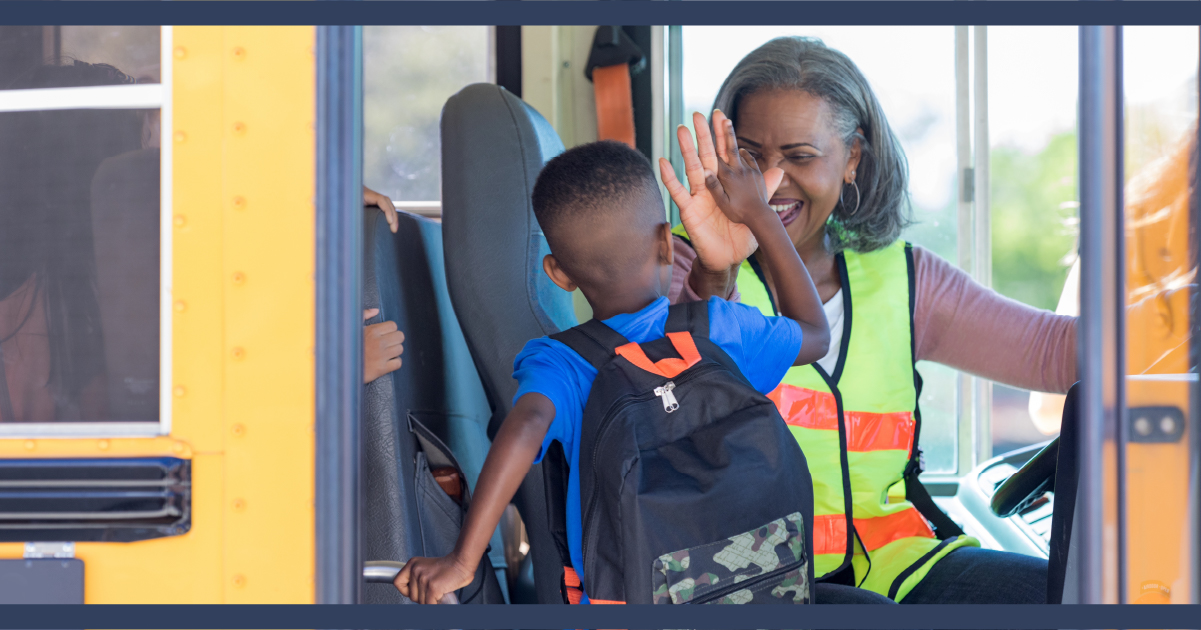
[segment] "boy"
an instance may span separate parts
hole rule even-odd
[[[594,316],[634,343],[664,337],[673,259],[670,225],[663,221],[663,204],[650,164],[635,150],[616,142],[599,142],[573,148],[546,164],[533,191],[533,209],[553,252],[543,260],[546,274],[565,291],[580,288],[592,307]],[[401,593],[418,603],[437,603],[444,594],[469,585],[500,517],[532,464],[540,459],[552,440],[559,440],[570,462],[567,509],[568,544],[573,565],[582,568],[578,437],[583,411],[596,371],[584,359],[560,343],[545,337],[529,342],[515,360],[515,378],[520,382],[514,405],[492,444],[455,550],[442,558],[412,558],[394,580]],[[718,164],[717,172],[696,183],[689,207],[716,204],[730,221],[748,226],[782,277],[799,279],[779,286],[777,300],[788,318],[765,318],[758,310],[715,298],[709,301],[710,339],[730,355],[753,386],[764,394],[774,389],[789,367],[813,362],[826,354],[829,330],[818,295],[779,219],[767,204],[770,193],[753,160],[743,151]],[[767,178],[777,186],[782,174],[776,170]],[[736,147],[730,127],[725,146]]]

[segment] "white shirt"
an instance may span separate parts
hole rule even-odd
[[[830,330],[830,341],[828,353],[817,362],[825,371],[828,375],[832,375],[838,360],[842,335],[844,319],[844,306],[842,296],[842,289],[840,288],[829,301],[825,302],[823,306]]]

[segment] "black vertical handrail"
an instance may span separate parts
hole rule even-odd
[[[1124,537],[1122,484],[1124,459],[1119,428],[1125,415],[1124,252],[1121,26],[1081,26],[1080,30],[1079,153],[1081,290],[1078,351],[1082,410],[1079,429],[1079,489],[1074,524],[1078,531],[1071,539],[1078,559],[1076,591],[1077,604],[1100,604],[1105,602],[1104,582],[1106,549],[1104,538],[1105,502],[1118,502],[1118,541]],[[1124,597],[1122,544],[1108,552],[1118,554],[1118,598]],[[1104,453],[1107,447],[1117,454],[1116,475],[1106,476]]]
[[[318,26],[316,52],[317,98],[316,143],[317,156],[316,191],[316,497],[316,602],[323,604],[357,604],[360,599],[362,562],[360,540],[360,400],[362,384],[361,292],[362,251],[362,28],[358,26]]]

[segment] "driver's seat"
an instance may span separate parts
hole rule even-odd
[[[493,84],[474,84],[451,97],[443,109],[441,124],[443,241],[449,294],[492,410],[488,434],[492,438],[510,409],[518,385],[512,377],[514,359],[527,341],[577,325],[570,294],[553,284],[542,270],[542,259],[550,250],[532,211],[531,192],[544,163],[564,150],[556,132],[540,114],[505,89]],[[564,603],[559,584],[563,572],[556,545],[549,531],[541,467],[534,465],[514,499],[528,533],[537,603]],[[524,603],[514,591],[512,603]]]

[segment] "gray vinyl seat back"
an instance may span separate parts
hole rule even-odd
[[[531,195],[536,178],[546,162],[563,151],[563,145],[552,127],[540,114],[505,89],[489,83],[468,86],[450,98],[443,109],[441,124],[443,238],[446,255],[447,282],[453,304],[493,412],[488,435],[493,435],[508,412],[518,384],[512,377],[513,360],[526,342],[577,325],[570,294],[553,284],[542,270],[542,259],[550,251],[532,210]],[[535,466],[514,499],[529,535],[537,599],[541,603],[562,603],[559,586],[562,567],[548,527],[540,466]]]
[[[437,222],[400,212],[398,233],[392,234],[381,212],[371,209],[364,225],[364,309],[379,308],[381,312],[365,324],[393,321],[405,335],[401,368],[366,385],[363,398],[363,547],[365,560],[405,561],[414,556],[441,556],[452,550],[462,524],[463,506],[457,505],[435,481],[429,470],[443,465],[459,469],[473,490],[488,447],[486,428],[490,410],[447,294],[442,253],[441,227]],[[504,595],[492,567],[504,561],[498,535],[493,537],[492,560],[483,562],[476,582],[458,594],[465,603],[504,603]],[[364,603],[410,603],[389,584],[364,584]]]

